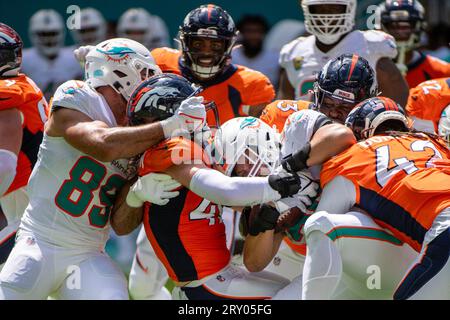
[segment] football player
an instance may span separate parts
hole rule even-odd
[[[20,223],[20,219],[28,203],[28,197],[25,189],[32,170],[37,160],[38,149],[42,139],[43,129],[48,113],[48,106],[43,94],[33,81],[20,71],[22,60],[22,40],[16,31],[7,25],[0,23],[0,153],[0,203],[3,210],[0,214],[2,218],[0,230],[0,270],[12,249],[16,233]]]
[[[72,47],[63,47],[65,34],[65,26],[61,15],[52,9],[43,9],[38,11],[30,18],[29,29],[29,37],[33,46],[32,48],[25,49],[23,53],[23,61],[22,68],[23,72],[33,78],[37,84],[42,90],[48,101],[54,93],[57,87],[67,80],[74,79],[81,79],[82,75],[82,70],[79,64],[73,56]]]
[[[301,37],[287,44],[281,49],[279,62],[281,67],[280,84],[278,98],[283,99],[301,99],[312,100],[308,93],[313,87],[316,75],[329,60],[344,53],[352,53],[368,59],[370,66],[374,69],[379,88],[383,95],[390,97],[404,106],[408,96],[408,87],[400,72],[391,59],[395,58],[397,54],[395,42],[391,36],[383,32],[371,30],[367,31],[354,30],[356,6],[356,0],[302,0],[301,5],[304,13],[306,30],[312,35],[307,37]]]
[[[214,139],[214,153],[219,163],[223,164],[225,174],[216,169],[207,151],[208,147],[202,148],[197,141],[181,137],[169,139],[146,151],[141,160],[140,175],[146,175],[153,172],[166,173],[183,185],[177,196],[173,198],[164,206],[146,203],[145,207],[144,224],[147,235],[158,257],[177,286],[175,291],[181,298],[196,299],[229,299],[250,298],[258,299],[272,297],[286,282],[267,276],[260,275],[264,280],[249,274],[243,270],[230,265],[230,253],[226,245],[225,230],[221,217],[221,206],[245,206],[251,204],[272,201],[297,193],[302,198],[316,193],[313,183],[304,183],[310,180],[304,177],[299,181],[297,177],[282,172],[265,177],[252,177],[265,170],[267,175],[275,165],[278,158],[274,131],[257,118],[248,117],[229,120],[217,133]],[[164,74],[149,79],[140,86],[131,99],[129,105],[129,116],[132,121],[140,123],[170,118],[178,107],[181,100],[196,93],[190,83],[178,75]],[[141,222],[143,201],[149,192],[144,189],[133,210],[125,200],[117,206],[113,218],[124,233],[130,232]]]
[[[210,4],[201,6],[188,13],[180,27],[180,35],[181,51],[166,48],[154,49],[152,54],[163,72],[175,73],[183,76],[192,82],[201,85],[205,90],[200,94],[208,101],[214,101],[218,107],[219,119],[221,123],[237,116],[259,116],[266,104],[272,101],[275,95],[273,87],[267,77],[261,73],[232,63],[230,55],[236,40],[237,30],[232,17],[224,10],[218,6]],[[212,112],[208,112],[208,122],[210,126],[218,125]]]
[[[120,18],[117,27],[117,33],[119,37],[128,38],[134,40],[143,44],[150,50],[157,48],[169,46],[169,34],[166,26],[163,20],[159,17],[151,14],[143,8],[131,8],[124,12]]]
[[[168,72],[181,75],[196,84],[200,85],[205,89],[199,94],[209,101],[214,101],[217,106],[219,121],[223,123],[237,116],[250,115],[259,115],[263,107],[274,98],[275,92],[267,77],[259,72],[240,66],[231,63],[230,56],[232,48],[236,40],[237,30],[232,18],[225,10],[215,5],[205,5],[195,9],[188,13],[180,29],[181,51],[167,48],[161,48],[151,51],[156,62],[163,72]],[[144,231],[142,227],[138,243],[137,255],[132,267],[130,281],[130,292],[133,297],[141,299],[162,295],[149,290],[143,290],[144,285],[152,282],[149,277],[159,278],[164,285],[166,278],[160,276],[165,273],[164,269],[152,272],[145,271],[149,265],[162,265],[154,262],[154,258],[144,253],[151,252],[143,236]],[[232,211],[225,209],[224,218],[227,222],[227,234],[230,248],[234,228],[233,219],[234,215]],[[211,126],[218,125],[215,115],[212,111],[208,111],[207,123]],[[140,274],[147,279],[139,277]],[[141,264],[145,268],[139,268]]]
[[[446,266],[450,251],[450,152],[443,141],[436,137],[420,133],[408,133],[408,123],[401,106],[387,98],[379,97],[364,101],[349,114],[346,123],[353,131],[358,139],[362,141],[325,163],[321,173],[322,197],[317,210],[338,214],[348,212],[355,204],[362,209],[381,226],[388,229],[397,238],[406,243],[419,253],[406,271],[393,295],[393,299],[409,299]],[[303,294],[313,291],[315,295],[325,288],[324,283],[336,280],[317,275],[317,269],[310,265],[310,275],[304,274],[304,280],[321,279],[303,284]],[[331,250],[336,250],[320,231],[320,223],[308,220],[305,226],[306,240],[317,230],[320,236],[310,240],[320,242]],[[320,264],[329,262],[329,271],[337,262],[332,254],[326,256],[330,261],[325,261],[323,255]],[[388,130],[402,131],[389,134]],[[306,271],[309,258],[304,266]]]
[[[72,36],[77,46],[94,45],[98,44],[106,39],[107,31],[107,24],[102,14],[98,10],[94,8],[89,7],[81,9],[80,14],[80,22],[81,24],[79,29],[77,28],[71,30]]]
[[[398,50],[398,55],[396,59],[397,64],[404,74],[410,88],[414,88],[422,82],[428,80],[450,76],[450,64],[437,58],[424,54],[417,49],[420,43],[421,37],[425,28],[425,10],[419,1],[415,0],[396,1],[392,0],[387,0],[380,5],[377,11],[377,19],[379,23],[378,29],[381,29],[395,38]]]
[[[128,123],[126,112],[127,102],[133,91],[143,79],[160,71],[150,53],[143,45],[128,39],[115,38],[100,43],[87,55],[85,69],[86,82],[71,80],[60,86],[54,96],[50,114],[39,151],[39,159],[35,166],[28,185],[29,204],[22,218],[15,245],[0,275],[0,299],[45,299],[53,292],[62,299],[128,299],[128,292],[125,277],[103,250],[110,230],[110,213],[116,193],[133,174],[133,164],[128,158],[136,156],[172,133],[180,130],[191,131],[203,126],[206,116],[205,107],[193,101],[186,101],[170,119],[143,126],[125,127]]]
[[[297,111],[305,109],[312,109],[317,110],[324,114],[334,121],[343,124],[349,112],[360,102],[378,94],[377,86],[374,72],[367,60],[359,56],[352,54],[343,54],[327,62],[320,72],[317,76],[313,86],[314,90],[313,102],[302,100],[277,100],[266,106],[261,115],[260,118],[271,126],[275,125],[278,132],[281,132],[289,115]]]
[[[431,80],[422,83],[416,87],[410,90],[410,94],[406,108],[408,114],[413,121],[413,127],[417,130],[438,134],[450,143],[449,137],[450,133],[450,78],[443,78],[439,79]]]

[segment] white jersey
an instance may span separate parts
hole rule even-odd
[[[38,155],[38,160],[30,177],[28,188],[30,201],[22,219],[21,229],[32,232],[40,239],[59,246],[91,248],[98,250],[103,250],[109,234],[109,216],[115,193],[123,184],[127,178],[126,172],[128,163],[126,159],[116,160],[109,163],[99,161],[74,148],[61,137],[52,137],[45,134]],[[93,120],[99,120],[111,127],[117,126],[114,116],[102,95],[83,82],[71,80],[58,87],[53,100],[53,108],[58,106],[79,111],[87,115]]]
[[[287,44],[281,49],[279,61],[280,66],[286,71],[288,79],[295,91],[295,99],[309,99],[308,90],[312,90],[316,76],[321,70],[328,60],[335,58],[346,53],[359,55],[367,60],[376,73],[376,65],[379,59],[385,57],[392,59],[396,57],[397,53],[396,45],[393,37],[381,31],[370,30],[366,31],[355,30],[350,33],[341,40],[336,46],[326,53],[324,53],[317,48],[315,36],[301,37]]]
[[[23,60],[21,70],[36,82],[38,86],[42,91],[48,101],[53,95],[56,89],[63,83],[71,79],[81,79],[83,74],[83,70],[73,54],[73,47],[67,47],[61,48],[58,55],[54,60],[50,60],[43,56],[42,56],[35,47],[23,50]]]
[[[285,125],[281,134],[281,158],[291,154],[303,148],[310,141],[317,130],[322,126],[333,122],[325,115],[317,111],[309,109],[304,109],[293,113],[286,119]],[[308,168],[314,179],[319,179],[320,175],[321,166],[319,165]]]

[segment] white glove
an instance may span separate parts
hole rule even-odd
[[[174,116],[160,122],[163,129],[165,138],[169,138],[173,136],[182,135],[186,133],[189,133],[201,131],[206,122],[206,112],[205,107],[203,103],[204,98],[200,96],[189,98],[183,101],[180,106],[177,110]]]
[[[168,175],[164,174],[151,173],[138,178],[138,180],[131,186],[126,199],[126,203],[131,207],[141,207],[145,201],[162,206],[167,204],[171,198],[177,197],[180,193],[177,191],[171,191],[181,186],[182,185]]]
[[[85,58],[86,56],[90,51],[91,50],[95,48],[95,46],[89,45],[85,46],[82,46],[78,48],[73,51],[75,57],[78,62],[84,66],[85,60],[86,60]]]

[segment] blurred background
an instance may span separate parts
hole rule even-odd
[[[64,0],[12,1],[2,0],[0,4],[0,21],[11,26],[21,34],[26,46],[30,46],[30,41],[28,35],[28,28],[29,20],[34,13],[40,9],[47,8],[52,8],[67,18],[70,14],[65,11],[71,5],[77,5],[81,8],[88,7],[96,8],[103,14],[109,25],[111,34],[113,32],[121,14],[131,7],[141,7],[162,18],[167,25],[171,40],[175,37],[181,21],[190,10],[202,4],[208,3],[208,1],[194,0],[177,0],[172,2],[165,0],[132,0],[122,1],[112,0],[108,1],[96,0]],[[244,14],[262,15],[271,26],[284,19],[290,19],[303,20],[299,0],[218,0],[213,2],[227,10],[237,22]],[[425,6],[428,25],[429,45],[432,49],[444,41],[448,44],[450,35],[450,0],[422,0],[421,3]],[[369,15],[366,10],[369,5],[380,4],[381,0],[358,0],[357,16],[358,28],[365,29],[366,22]],[[75,42],[67,31],[65,40],[66,46]]]

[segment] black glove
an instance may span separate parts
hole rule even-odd
[[[252,210],[253,211],[250,215],[248,233],[253,236],[257,236],[260,233],[268,230],[272,230],[276,228],[278,218],[280,214],[276,209],[268,205],[264,204],[259,208],[257,208],[258,206],[253,207]]]
[[[281,160],[281,164],[284,169],[289,172],[297,172],[307,168],[306,162],[309,157],[310,149],[311,151],[311,146],[309,142],[302,148],[303,149],[298,150],[294,153],[286,156]]]
[[[301,182],[299,176],[295,172],[291,173],[283,171],[277,174],[270,175],[268,180],[271,188],[279,192],[282,198],[288,197],[296,194],[299,190],[301,186]]]

